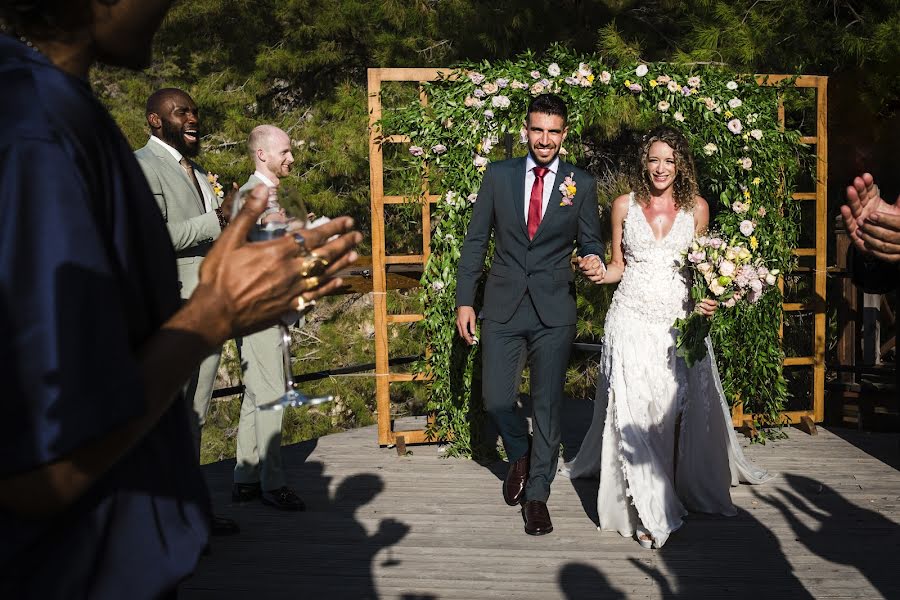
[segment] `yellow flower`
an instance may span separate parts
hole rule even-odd
[[[589,74],[586,78],[588,81],[592,83],[594,81],[595,77],[593,74]]]
[[[624,86],[628,87],[629,86],[630,86],[632,82],[630,80],[626,79],[624,82]]]
[[[762,180],[758,177],[757,177],[752,180],[752,184],[757,186],[760,185],[761,181]]]
[[[650,87],[653,88],[657,87],[658,83],[655,79],[651,79],[649,82]]]
[[[749,191],[745,189],[743,192],[744,197],[748,200],[749,200],[751,195]]]
[[[755,236],[751,236],[749,241],[752,250],[756,250],[758,247],[758,241],[756,237]]]
[[[573,196],[576,194],[577,190],[576,186],[574,185],[570,185],[565,187],[569,196]]]
[[[731,118],[733,115],[733,114],[730,110],[726,110],[723,115],[727,118]]]

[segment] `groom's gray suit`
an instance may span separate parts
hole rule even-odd
[[[191,160],[192,166],[198,174],[198,184],[211,205],[212,210],[206,211],[204,199],[198,194],[197,187],[190,180],[185,170],[168,150],[151,138],[145,146],[134,153],[145,175],[166,223],[176,253],[177,267],[181,297],[186,300],[192,294],[198,283],[199,270],[202,260],[222,231],[214,209],[219,207],[220,203],[206,177],[206,171]],[[211,398],[220,359],[220,348],[204,360],[186,388],[186,397],[192,399],[197,419],[194,435],[199,452],[200,429],[203,425]]]
[[[556,470],[560,438],[559,412],[569,355],[575,332],[576,308],[573,271],[570,261],[577,242],[579,256],[603,255],[595,182],[591,175],[569,164],[559,161],[549,202],[533,239],[529,239],[525,216],[526,158],[519,158],[492,164],[488,167],[479,191],[459,261],[456,306],[474,306],[477,282],[482,275],[485,255],[492,231],[495,244],[494,256],[485,286],[481,342],[484,379],[483,399],[501,434],[510,464],[527,455],[529,448],[527,423],[515,410],[522,369],[526,359],[530,365],[533,412],[533,443],[528,480],[523,499],[546,502]],[[563,204],[559,186],[570,173],[578,189],[570,205]]]

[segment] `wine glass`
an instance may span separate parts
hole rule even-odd
[[[261,222],[254,225],[249,235],[250,241],[261,241],[274,239],[296,230],[305,228],[308,223],[308,214],[302,196],[296,188],[282,183],[276,190],[270,190],[269,205],[261,218]],[[289,326],[296,322],[302,315],[297,312],[291,311],[283,315],[279,323],[282,341],[283,374],[285,391],[282,396],[270,402],[256,406],[259,411],[280,410],[289,407],[320,404],[335,399],[330,395],[310,397],[297,390],[293,380],[291,360],[291,337]],[[239,211],[242,199],[239,192],[234,201],[234,215]]]

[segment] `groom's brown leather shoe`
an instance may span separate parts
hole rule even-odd
[[[531,500],[526,502],[523,509],[523,513],[525,518],[525,533],[536,536],[551,533],[553,528],[545,501]]]
[[[529,454],[511,464],[503,484],[503,496],[506,503],[511,506],[517,505],[521,498],[527,479],[530,465]]]

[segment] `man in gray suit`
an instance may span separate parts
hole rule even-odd
[[[259,498],[265,504],[284,510],[305,510],[304,502],[285,482],[280,452],[283,411],[258,411],[257,406],[274,400],[284,393],[284,365],[282,355],[282,337],[280,328],[276,326],[236,340],[241,361],[242,377],[245,388],[239,423],[232,499],[237,502],[246,502]],[[279,128],[269,125],[262,125],[255,128],[249,136],[248,144],[256,170],[240,191],[247,194],[261,183],[270,189],[270,204],[259,220],[264,224],[270,220],[284,220],[284,214],[273,197],[282,177],[289,176],[293,160],[290,137]]]
[[[190,158],[198,156],[200,147],[199,111],[192,98],[184,91],[173,88],[164,88],[152,94],[146,103],[146,118],[152,134],[146,145],[135,153],[163,216],[176,253],[177,267],[181,299],[188,300],[197,285],[201,261],[229,221],[231,209],[230,200],[224,205],[211,186],[206,172]],[[192,400],[197,419],[194,429],[195,442],[199,453],[201,428],[204,422],[211,397],[220,360],[221,347],[203,360],[198,370],[186,385],[186,397]],[[237,525],[230,519],[215,517],[213,524],[213,534],[237,533]]]
[[[575,332],[576,308],[571,257],[577,241],[582,270],[603,270],[596,183],[591,175],[557,158],[566,134],[567,107],[562,99],[550,93],[534,97],[527,111],[526,124],[529,156],[492,164],[486,169],[459,260],[456,295],[458,332],[468,344],[475,344],[476,313],[473,305],[492,231],[496,246],[484,293],[482,336],[482,371],[493,375],[483,381],[483,400],[502,437],[510,467],[503,486],[503,497],[511,507],[524,501],[525,532],[531,535],[543,535],[553,530],[546,504],[556,470],[560,439],[560,405],[570,351]],[[527,425],[515,407],[525,357],[530,365],[533,437],[529,439]]]

